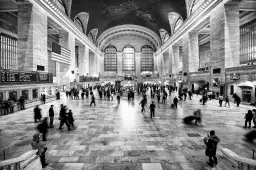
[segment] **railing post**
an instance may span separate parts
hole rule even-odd
[[[3,151],[3,156],[5,161],[5,148]]]
[[[255,149],[253,147],[253,160],[255,157]]]

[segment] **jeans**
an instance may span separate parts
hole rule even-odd
[[[251,121],[253,120],[250,120],[246,119],[245,122],[245,128],[247,128],[247,122],[249,125],[248,127],[251,128]]]
[[[153,118],[151,117],[155,117],[155,112],[156,111],[152,110],[151,109],[150,114],[151,119]]]
[[[50,127],[54,127],[53,126],[54,117],[50,117]]]

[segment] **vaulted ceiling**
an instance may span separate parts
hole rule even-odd
[[[93,29],[97,27],[99,35],[107,29],[116,26],[127,24],[132,24],[142,26],[150,29],[155,32],[159,35],[159,29],[162,28],[166,30],[170,33],[171,32],[168,17],[168,13],[173,12],[177,12],[182,16],[185,21],[186,17],[186,4],[185,0],[73,0],[71,14],[71,18],[74,19],[77,14],[81,12],[85,12],[89,13],[89,20],[86,35]]]

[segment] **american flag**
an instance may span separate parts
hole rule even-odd
[[[61,62],[66,64],[70,64],[71,53],[70,50],[64,48],[58,44],[53,42],[52,44],[52,48],[51,59],[55,61]]]

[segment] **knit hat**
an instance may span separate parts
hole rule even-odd
[[[37,133],[33,135],[33,140],[36,141],[40,138],[40,135],[41,134]]]

